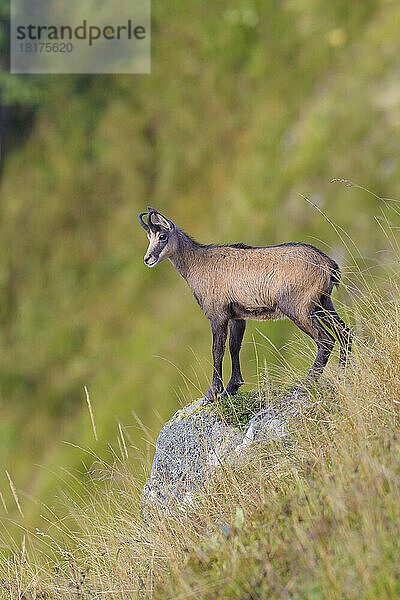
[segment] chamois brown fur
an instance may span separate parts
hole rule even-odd
[[[227,394],[235,394],[243,382],[240,369],[239,354],[247,319],[272,320],[288,317],[303,331],[314,339],[318,348],[316,360],[308,375],[308,380],[314,380],[318,378],[327,362],[337,337],[341,346],[340,363],[345,364],[351,344],[351,333],[334,309],[330,296],[334,286],[339,284],[340,278],[339,268],[335,261],[313,246],[302,243],[290,243],[273,246],[254,247],[243,244],[223,245],[202,245],[197,243],[156,210],[149,207],[146,222],[142,217],[147,213],[142,213],[139,218],[149,238],[149,247],[144,260],[147,265],[152,267],[167,258],[187,282],[196,300],[210,321],[213,335],[214,376],[206,397],[211,399],[223,390],[222,377],[222,361],[225,350],[228,325],[230,329],[230,350],[232,361],[232,377],[226,389]]]

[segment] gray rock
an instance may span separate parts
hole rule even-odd
[[[212,478],[214,472],[226,461],[232,462],[250,446],[255,443],[290,439],[287,430],[288,420],[297,414],[307,402],[307,397],[297,394],[288,398],[271,404],[254,415],[243,430],[223,423],[218,417],[213,404],[204,399],[200,399],[180,410],[163,426],[158,437],[150,478],[145,485],[142,492],[142,503],[144,519],[151,507],[168,512],[184,509],[186,504],[193,504],[195,497],[206,481]]]

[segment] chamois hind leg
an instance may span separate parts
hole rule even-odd
[[[335,309],[330,296],[323,296],[321,299],[322,310],[320,316],[321,320],[331,329],[338,339],[340,346],[340,350],[339,365],[343,367],[347,365],[352,346],[352,339],[353,335],[351,330],[338,315]]]
[[[229,344],[232,366],[232,371],[231,378],[225,390],[224,394],[232,395],[236,394],[242,384],[244,383],[241,372],[239,355],[244,334],[246,325],[246,321],[241,319],[237,320],[230,319],[229,323],[230,333]]]
[[[312,333],[311,336],[314,340],[317,346],[317,355],[313,364],[307,376],[306,381],[311,382],[317,381],[322,373],[328,361],[335,343],[335,337],[322,326],[319,322],[316,314],[314,311],[311,317],[312,325],[311,329]]]
[[[286,316],[292,320],[297,326],[314,340],[317,346],[317,354],[314,362],[306,378],[306,382],[308,383],[317,381],[322,373],[328,361],[335,343],[335,337],[328,331],[324,327],[319,321],[317,317],[318,313],[318,307],[311,307],[308,314],[299,315],[295,314],[290,311],[285,311]]]

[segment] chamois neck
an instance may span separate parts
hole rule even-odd
[[[190,270],[193,266],[193,263],[198,255],[205,247],[191,239],[189,236],[180,230],[176,230],[177,236],[177,246],[176,251],[170,259],[171,262],[178,272],[179,272],[186,280]]]

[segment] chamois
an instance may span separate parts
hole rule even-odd
[[[303,243],[288,243],[272,246],[254,247],[243,244],[221,245],[203,245],[196,242],[155,209],[148,206],[148,213],[140,213],[139,220],[149,239],[149,246],[144,258],[147,267],[154,267],[167,258],[187,282],[196,300],[210,321],[213,339],[212,349],[214,366],[212,383],[206,394],[207,399],[212,400],[223,391],[222,362],[225,351],[228,327],[230,331],[229,346],[232,365],[232,375],[224,393],[233,396],[244,382],[241,373],[239,355],[247,319],[272,320],[287,317],[315,341],[318,349],[315,361],[305,381],[316,381],[325,367],[337,338],[340,345],[340,364],[344,366],[351,348],[352,334],[335,310],[330,296],[334,286],[340,283],[339,268],[335,261],[314,246]]]

